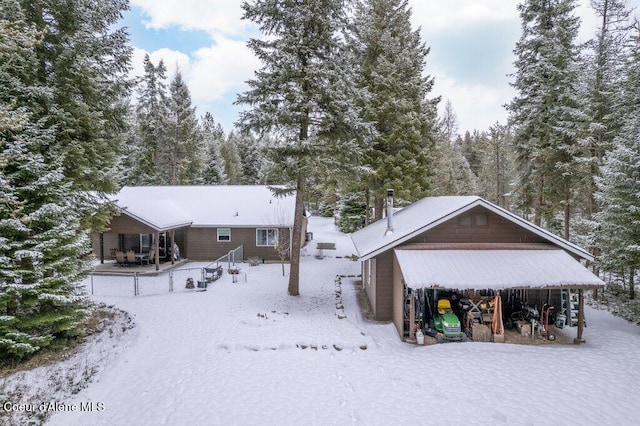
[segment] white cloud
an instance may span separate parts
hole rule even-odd
[[[475,129],[481,131],[486,130],[497,122],[505,125],[507,121],[507,113],[503,105],[508,103],[516,93],[505,81],[505,86],[493,87],[481,84],[471,85],[443,76],[437,78],[432,92],[434,96],[443,96],[439,107],[441,115],[447,99],[450,100],[458,119],[459,132],[471,131]]]
[[[202,30],[212,33],[218,33],[240,35],[250,23],[241,20],[243,12],[240,6],[241,2],[232,0],[132,0],[131,4],[139,7],[149,16],[149,20],[145,23],[148,28],[163,29],[175,25],[188,30]]]
[[[253,72],[260,67],[260,62],[247,47],[245,42],[236,41],[221,37],[216,37],[214,45],[195,51],[192,67],[188,77],[188,83],[195,102],[203,102],[216,101],[230,94],[234,94],[244,87],[244,82],[253,76]]]
[[[425,32],[447,31],[456,31],[463,27],[480,22],[510,20],[517,16],[516,7],[517,3],[511,0],[411,0],[410,4],[413,11],[413,21],[416,26],[421,26]]]

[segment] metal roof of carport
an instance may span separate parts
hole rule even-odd
[[[500,290],[510,288],[591,288],[604,286],[605,283],[562,249],[547,250],[410,250],[394,249],[395,254],[406,285],[411,288],[440,288],[464,290],[469,289],[491,289]]]

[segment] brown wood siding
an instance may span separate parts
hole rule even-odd
[[[388,321],[392,320],[393,310],[393,251],[390,250],[376,256],[376,281],[375,304],[375,320]]]
[[[403,306],[404,302],[404,293],[405,293],[402,275],[396,256],[394,254],[393,259],[393,321],[401,339],[404,339],[404,310]]]
[[[265,260],[279,260],[278,254],[273,247],[260,247],[256,246],[256,228],[231,228],[231,240],[221,242],[217,241],[217,228],[213,227],[192,227],[187,230],[186,244],[188,249],[188,256],[190,260],[209,261],[214,260],[243,244],[244,260],[253,257],[258,257]],[[281,228],[279,231],[289,240],[289,230],[286,228]]]
[[[497,215],[481,206],[479,206],[438,226],[408,241],[408,243],[545,243],[547,240]],[[475,215],[486,215],[488,220],[486,225],[479,225],[475,224]],[[461,224],[461,218],[465,216],[471,217],[471,225],[467,226]]]
[[[109,232],[120,234],[151,234],[157,232],[153,228],[142,223],[124,214],[113,218],[110,224]]]
[[[103,250],[104,260],[111,260],[110,249],[118,249],[119,239],[118,234],[108,233],[104,233],[103,236]],[[91,233],[92,250],[97,260],[101,260],[100,250],[100,233]]]

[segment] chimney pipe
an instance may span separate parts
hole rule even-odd
[[[386,200],[387,206],[387,229],[385,233],[385,235],[389,235],[393,233],[393,198],[394,190],[392,189],[387,189],[387,202]]]

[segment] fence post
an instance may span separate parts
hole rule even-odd
[[[139,294],[139,289],[138,284],[139,286],[138,279],[138,274],[136,271],[134,274],[134,296],[140,295]]]
[[[227,254],[228,262],[228,269],[232,268],[231,267],[231,261],[232,251],[229,251],[228,256]]]
[[[91,280],[91,294],[94,295],[94,278],[93,280],[94,275],[93,272],[90,276]]]
[[[174,291],[173,280],[173,271],[170,271],[169,274],[169,292],[173,292]]]

